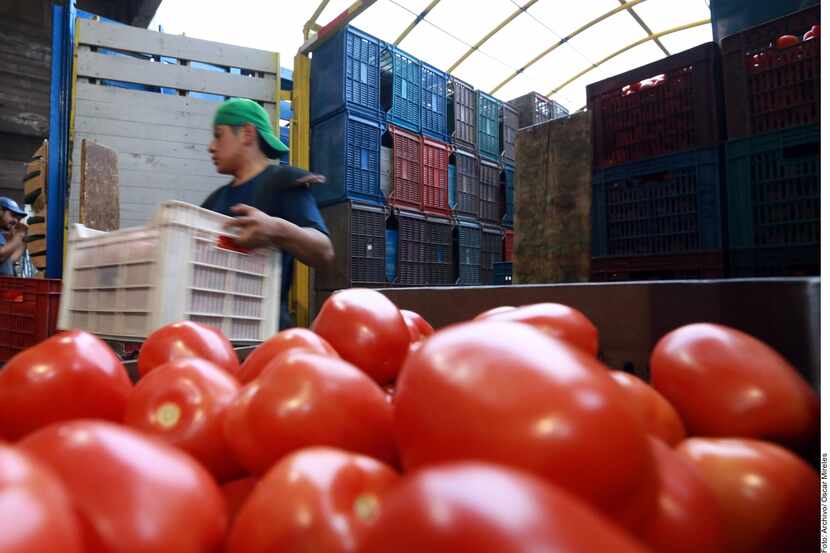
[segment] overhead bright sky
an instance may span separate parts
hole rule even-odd
[[[291,69],[293,57],[303,41],[302,28],[318,5],[320,0],[163,0],[149,28],[164,32],[280,52],[283,66]],[[538,0],[457,67],[452,74],[487,92],[546,49],[555,44],[579,27],[619,6],[621,0]],[[400,43],[400,47],[420,59],[445,70],[506,17],[526,4],[528,0],[441,0],[419,25]],[[507,101],[532,90],[546,95],[576,75],[611,54],[648,35],[643,28],[628,11],[623,10],[588,29],[556,49],[502,87],[494,96]],[[665,52],[653,41],[647,41],[593,69],[555,94],[553,98],[572,111],[585,106],[585,85],[665,57]],[[431,0],[379,0],[354,21],[353,25],[388,42],[393,42]],[[708,2],[704,0],[643,0],[632,9],[654,34],[685,24],[709,18]],[[707,24],[665,36],[659,40],[671,55],[713,39],[711,26]],[[354,0],[331,0],[317,22],[324,25],[348,7]]]

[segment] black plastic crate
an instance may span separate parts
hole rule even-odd
[[[379,175],[381,127],[379,122],[350,111],[340,111],[313,125],[311,131],[311,153],[310,166],[312,171],[324,175],[328,181],[314,186],[311,189],[319,205],[323,206],[341,202],[350,199],[368,203],[383,204],[384,199],[380,187]]]
[[[499,138],[500,152],[500,158],[502,162],[507,162],[511,163],[515,162],[516,150],[516,141],[519,123],[519,119],[518,112],[508,104],[502,104],[500,112]]]
[[[547,121],[553,118],[553,102],[549,99],[537,92],[530,92],[522,96],[509,101],[508,104],[518,111],[518,124],[519,128],[523,128]]]
[[[317,272],[315,278],[315,287],[320,290],[329,290],[361,286],[384,286],[386,282],[384,266],[386,249],[385,236],[385,213],[383,207],[351,202],[345,202],[320,209],[328,228],[335,251],[336,261],[334,267],[330,270]]]
[[[591,266],[591,280],[598,282],[623,281],[645,281],[668,280],[701,279],[716,279],[725,277],[725,258],[723,249],[707,252],[700,252],[672,255],[633,256],[593,258]]]
[[[552,106],[551,119],[557,119],[567,117],[569,116],[569,110],[565,107],[555,101],[551,100]]]
[[[732,250],[728,251],[727,266],[728,276],[734,278],[779,277],[793,277],[816,276],[820,275],[820,251],[819,244],[807,246],[797,246],[754,248]]]
[[[447,87],[448,74],[426,63],[421,62],[421,82],[422,86],[421,95],[421,127],[424,135],[443,142],[448,142],[447,117]]]
[[[427,271],[425,237],[426,223],[426,218],[423,214],[401,210],[396,212],[392,219],[392,224],[397,224],[398,235],[397,256],[397,273],[394,284],[405,286],[424,286],[427,281]]]
[[[499,262],[494,264],[493,278],[492,285],[513,285],[513,262]]]
[[[426,273],[425,285],[449,285],[453,283],[452,253],[453,246],[452,227],[449,219],[427,216],[424,233]]]
[[[500,175],[502,190],[504,198],[504,214],[502,218],[501,223],[504,227],[513,228],[514,202],[514,178],[515,170],[513,166],[504,164]]]
[[[455,187],[454,212],[458,215],[473,217],[478,217],[481,209],[480,200],[479,162],[474,153],[458,149],[452,154],[450,162],[455,167],[454,174]]]
[[[796,12],[727,37],[722,40],[723,77],[728,139],[734,139],[767,133],[780,129],[818,123],[820,115],[820,38],[805,41],[781,50],[775,46],[776,39],[783,35],[794,35],[800,38],[815,25],[820,24],[820,9],[818,5],[802,11]]]
[[[378,119],[380,107],[379,101],[380,75],[379,61],[380,57],[380,43],[378,39],[353,27],[347,27],[315,50],[311,64],[310,89],[310,120],[316,122],[331,114],[346,108],[373,119]]]
[[[722,186],[722,157],[720,148],[710,148],[612,167],[596,173],[593,178],[592,221],[592,253],[593,257],[671,254],[723,249]]]
[[[384,43],[381,50],[380,61],[380,106],[387,122],[397,125],[417,133],[421,133],[421,62],[409,54],[389,44]]]
[[[720,49],[713,43],[707,43],[641,67],[587,86],[588,108],[592,114],[593,165],[595,170],[611,166],[692,149],[713,147],[720,143],[724,135],[724,122]]]
[[[450,77],[448,81],[447,96],[447,117],[448,131],[452,143],[456,146],[470,150],[475,152],[477,141],[477,129],[476,100],[475,89],[470,85],[458,79]]]
[[[820,242],[820,129],[816,124],[778,131],[765,135],[731,141],[726,145],[729,227],[729,249],[792,246],[817,246]]]
[[[503,234],[501,228],[483,225],[481,233],[481,255],[480,274],[481,282],[488,285],[493,282],[494,274],[494,265],[503,261]]]
[[[503,198],[500,192],[500,168],[498,164],[480,157],[479,166],[479,177],[480,209],[479,217],[481,221],[495,224],[499,224],[503,215]]]
[[[459,219],[453,231],[454,255],[454,279],[456,284],[463,285],[481,285],[481,245],[482,237],[481,226],[474,220]]]
[[[476,94],[477,128],[478,133],[477,140],[478,151],[479,155],[497,162],[499,158],[500,151],[499,146],[499,126],[501,106],[501,102],[492,96],[478,90]]]

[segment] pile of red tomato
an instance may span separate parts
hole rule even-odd
[[[593,323],[578,310],[554,303],[498,308],[437,332],[415,312],[401,311],[379,292],[352,288],[330,296],[311,328],[279,332],[239,363],[229,342],[220,332],[188,321],[162,327],[145,341],[138,356],[140,379],[134,386],[117,356],[101,340],[80,330],[57,335],[15,356],[0,372],[0,553],[270,553],[279,552],[510,553],[639,552],[750,553],[815,551],[818,543],[819,475],[799,454],[815,443],[819,422],[819,399],[788,362],[763,343],[739,331],[714,324],[694,324],[677,329],[659,340],[651,356],[652,383],[609,369],[596,359],[600,337]]]

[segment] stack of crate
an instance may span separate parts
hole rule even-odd
[[[353,27],[347,27],[314,53],[311,66],[311,169],[328,177],[326,184],[312,188],[332,235],[337,257],[337,270],[316,276],[316,288],[320,293],[347,287],[426,286],[461,284],[491,284],[494,263],[502,261],[502,223],[513,218],[505,214],[503,161],[512,160],[517,125],[504,132],[501,123],[501,103],[403,51]]]
[[[724,222],[722,213],[724,204],[723,151],[724,118],[720,50],[715,43],[707,43],[647,65],[590,85],[587,89],[588,107],[592,114],[593,165],[592,192],[592,280],[639,280],[673,278],[715,278],[724,276]]]
[[[721,42],[727,127],[726,164],[728,223],[728,274],[735,277],[819,275],[820,214],[819,158],[820,142],[820,38],[809,35],[812,28],[820,24],[820,7],[816,5],[726,37]],[[793,44],[777,44],[778,37],[793,35],[799,39]]]

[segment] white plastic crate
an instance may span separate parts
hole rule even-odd
[[[79,225],[72,226],[65,265],[58,327],[62,329],[83,329],[107,339],[130,341],[142,340],[159,327],[182,320],[189,320],[219,328],[234,343],[261,342],[278,331],[281,282],[281,252],[274,248],[246,253],[234,250],[219,242],[231,236],[222,226],[231,218],[183,202],[171,201],[162,204],[152,221],[147,226],[108,232],[95,231]]]

